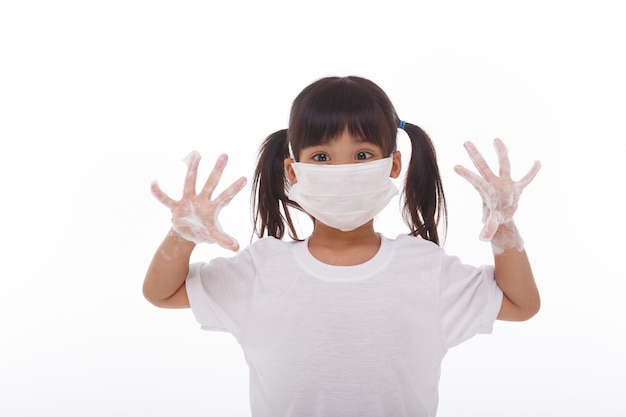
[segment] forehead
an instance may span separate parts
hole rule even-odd
[[[326,139],[320,142],[319,146],[331,145],[359,145],[368,144],[374,146],[379,146],[375,141],[369,140],[365,138],[359,134],[355,134],[351,133],[348,129],[344,129],[341,133],[330,138],[326,138]]]

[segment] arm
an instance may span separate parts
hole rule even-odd
[[[469,155],[482,177],[460,166],[455,167],[455,171],[469,181],[479,192],[483,201],[483,217],[484,227],[480,234],[481,240],[490,241],[494,255],[495,270],[494,274],[497,283],[504,293],[502,307],[497,317],[501,320],[520,321],[529,319],[539,311],[540,299],[527,255],[524,249],[524,243],[513,221],[513,215],[517,209],[519,198],[523,190],[534,178],[540,167],[539,161],[535,162],[529,173],[518,182],[514,182],[510,176],[510,163],[505,145],[497,138],[494,142],[500,166],[499,177],[494,174],[474,145],[469,142],[465,144]]]
[[[211,196],[220,178],[227,161],[226,155],[220,156],[204,187],[200,193],[196,195],[195,186],[200,156],[197,152],[192,152],[186,160],[188,167],[184,188],[183,197],[178,201],[173,200],[162,191],[156,182],[153,183],[151,189],[154,196],[172,211],[172,228],[157,250],[148,269],[143,286],[143,292],[146,299],[156,306],[170,308],[188,308],[189,303],[185,286],[185,282],[189,269],[190,256],[197,243],[217,243],[226,248],[237,252],[239,246],[236,240],[222,231],[217,218],[220,210],[245,186],[246,180],[242,176],[212,201]]]
[[[495,279],[504,294],[502,306],[496,319],[511,321],[523,321],[529,319],[539,311],[540,305],[540,297],[525,249],[520,251],[513,247],[500,250],[502,240],[506,240],[510,236],[515,235],[519,237],[519,233],[514,223],[510,222],[499,226],[498,230],[491,241],[494,249]]]
[[[185,286],[185,281],[188,273],[190,256],[196,244],[183,238],[172,229],[161,244],[154,255],[143,283],[143,293],[145,298],[156,306],[166,308],[189,308],[189,303]]]

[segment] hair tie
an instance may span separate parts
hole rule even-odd
[[[399,127],[400,129],[404,129],[406,124],[406,122],[402,120],[400,120]]]

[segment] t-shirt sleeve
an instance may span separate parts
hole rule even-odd
[[[255,269],[248,250],[241,252],[233,258],[217,258],[207,263],[194,263],[190,265],[189,271],[186,281],[186,288],[191,309],[202,329],[224,331],[231,332],[239,341],[249,300],[253,289],[255,274]]]
[[[444,255],[442,262],[441,286],[440,290],[442,321],[444,336],[448,347],[453,347],[479,333],[491,333],[495,321],[501,307],[503,294],[494,278],[494,266],[486,266],[476,267],[465,265],[456,257]]]

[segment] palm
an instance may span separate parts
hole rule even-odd
[[[224,154],[219,157],[201,192],[196,194],[197,169],[201,158],[199,154],[194,151],[186,159],[188,166],[187,174],[185,179],[183,195],[180,200],[174,200],[161,190],[157,183],[153,183],[151,188],[153,195],[172,211],[172,228],[185,239],[198,243],[217,243],[221,246],[234,251],[238,250],[239,246],[236,240],[222,230],[218,220],[219,213],[245,185],[246,179],[242,177],[236,181],[214,199],[212,199],[212,195],[220,179],[227,162],[227,156]]]
[[[470,141],[465,144],[466,149],[474,165],[482,176],[480,176],[461,166],[456,166],[455,171],[473,185],[480,193],[483,203],[483,219],[484,227],[480,234],[480,238],[487,241],[491,240],[495,234],[499,225],[510,222],[517,209],[520,195],[525,187],[533,180],[540,168],[540,163],[536,161],[529,172],[521,179],[516,182],[512,180],[511,175],[510,163],[506,147],[500,139],[496,139],[494,143],[499,163],[499,176],[495,175],[475,146]]]

